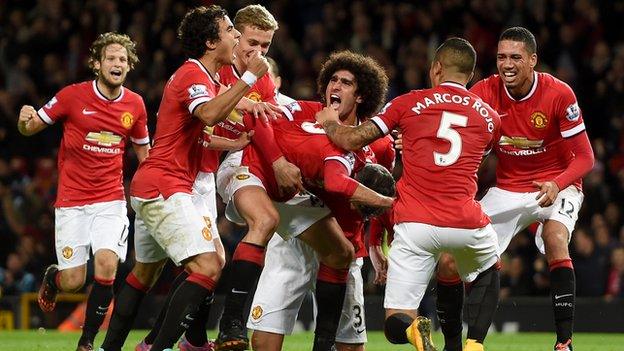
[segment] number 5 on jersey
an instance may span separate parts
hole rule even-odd
[[[439,153],[434,151],[434,162],[436,165],[445,167],[454,164],[459,158],[462,148],[462,141],[461,136],[452,126],[466,127],[468,118],[465,116],[445,111],[442,114],[439,127],[437,133],[437,138],[448,140],[451,145],[449,151],[446,153]]]

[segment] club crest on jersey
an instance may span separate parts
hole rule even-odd
[[[548,119],[544,113],[537,111],[533,113],[532,113],[530,117],[530,122],[533,127],[537,129],[542,129],[547,127],[548,123]]]
[[[261,306],[257,305],[253,307],[251,314],[252,319],[257,320],[261,318],[263,313],[263,310]]]
[[[129,129],[132,127],[134,120],[134,116],[129,112],[124,112],[121,116],[121,122],[123,127],[127,129]]]
[[[62,256],[67,260],[69,260],[73,255],[73,250],[71,247],[67,246],[62,249]]]
[[[98,132],[89,132],[86,137],[86,140],[90,142],[95,143],[101,146],[105,146],[109,147],[111,146],[120,144],[122,137],[114,134],[112,132],[104,131]]]
[[[579,109],[578,103],[575,102],[575,103],[568,106],[566,110],[566,117],[569,121],[574,122],[578,120],[580,116],[580,107]]]
[[[248,93],[247,98],[248,98],[253,101],[257,102],[261,102],[262,101],[261,96],[258,92],[255,91]]]

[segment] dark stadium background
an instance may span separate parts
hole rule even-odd
[[[372,56],[383,64],[390,78],[389,99],[408,90],[428,87],[429,60],[434,49],[448,36],[462,36],[473,44],[478,54],[477,73],[473,82],[495,72],[496,37],[505,28],[516,25],[526,26],[536,35],[538,43],[539,70],[549,72],[570,84],[577,95],[596,156],[596,165],[584,182],[585,202],[570,246],[577,277],[578,297],[589,297],[592,304],[622,308],[624,293],[624,136],[623,132],[624,116],[624,1],[555,0],[499,1],[474,0],[414,1],[321,1],[279,0],[263,3],[281,23],[269,53],[279,64],[283,81],[282,93],[300,99],[316,99],[315,77],[324,59],[334,50],[349,49]],[[54,223],[53,208],[56,185],[56,156],[62,128],[54,126],[29,139],[18,134],[16,124],[19,109],[24,103],[40,107],[66,84],[93,78],[85,63],[89,44],[103,31],[127,32],[138,44],[139,64],[129,75],[127,86],[141,94],[148,108],[150,133],[154,133],[155,117],[164,83],[184,59],[175,32],[181,18],[189,7],[212,2],[160,0],[150,1],[130,0],[122,1],[0,0],[0,282],[3,292],[0,309],[10,305],[8,298],[37,289],[44,267],[55,261],[53,246]],[[503,257],[502,302],[519,296],[546,297],[549,291],[547,264],[534,248],[531,230],[519,234]],[[219,227],[227,247],[231,249],[243,231],[221,218]],[[493,182],[493,160],[488,160],[486,170],[480,177],[483,189]],[[232,17],[237,10],[251,1],[216,2],[225,7]],[[127,157],[125,177],[129,182],[136,167],[136,158]],[[372,299],[383,290],[366,282],[366,291]],[[132,261],[133,251],[119,273],[126,274]],[[521,299],[529,304],[546,299]],[[158,291],[166,291],[164,283]]]

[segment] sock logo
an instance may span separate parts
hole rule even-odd
[[[249,292],[245,291],[242,291],[238,290],[235,288],[234,287],[231,291],[232,293],[237,294],[246,294]]]
[[[554,299],[557,300],[561,298],[569,296],[573,296],[573,294],[569,294],[557,295],[555,293]]]

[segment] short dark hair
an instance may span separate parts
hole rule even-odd
[[[322,99],[325,100],[325,90],[331,78],[337,71],[344,70],[348,71],[354,75],[357,86],[356,94],[360,96],[363,101],[356,107],[356,114],[359,119],[363,119],[371,117],[380,109],[385,101],[388,88],[388,78],[384,70],[377,61],[369,57],[349,51],[339,51],[331,54],[327,61],[322,65],[317,81],[317,90]]]
[[[459,72],[463,74],[469,75],[473,73],[476,63],[476,52],[472,45],[465,39],[456,37],[451,37],[444,41],[444,43],[439,46],[435,54],[435,60],[440,62],[445,67],[454,67]]]
[[[354,176],[358,182],[376,192],[382,195],[392,197],[396,195],[396,183],[391,173],[384,167],[378,164],[368,163]],[[368,206],[356,206],[362,215],[365,217],[377,216],[385,212],[386,209]]]
[[[527,51],[531,54],[537,53],[537,45],[535,37],[529,30],[523,27],[518,26],[509,28],[502,32],[499,38],[499,42],[504,40],[508,40],[520,42],[523,42]]]
[[[178,28],[178,36],[181,40],[184,53],[191,58],[201,58],[207,51],[206,43],[208,41],[216,42],[220,41],[220,37],[219,19],[223,19],[227,16],[227,12],[218,5],[210,5],[197,7],[187,12],[184,17]]]

